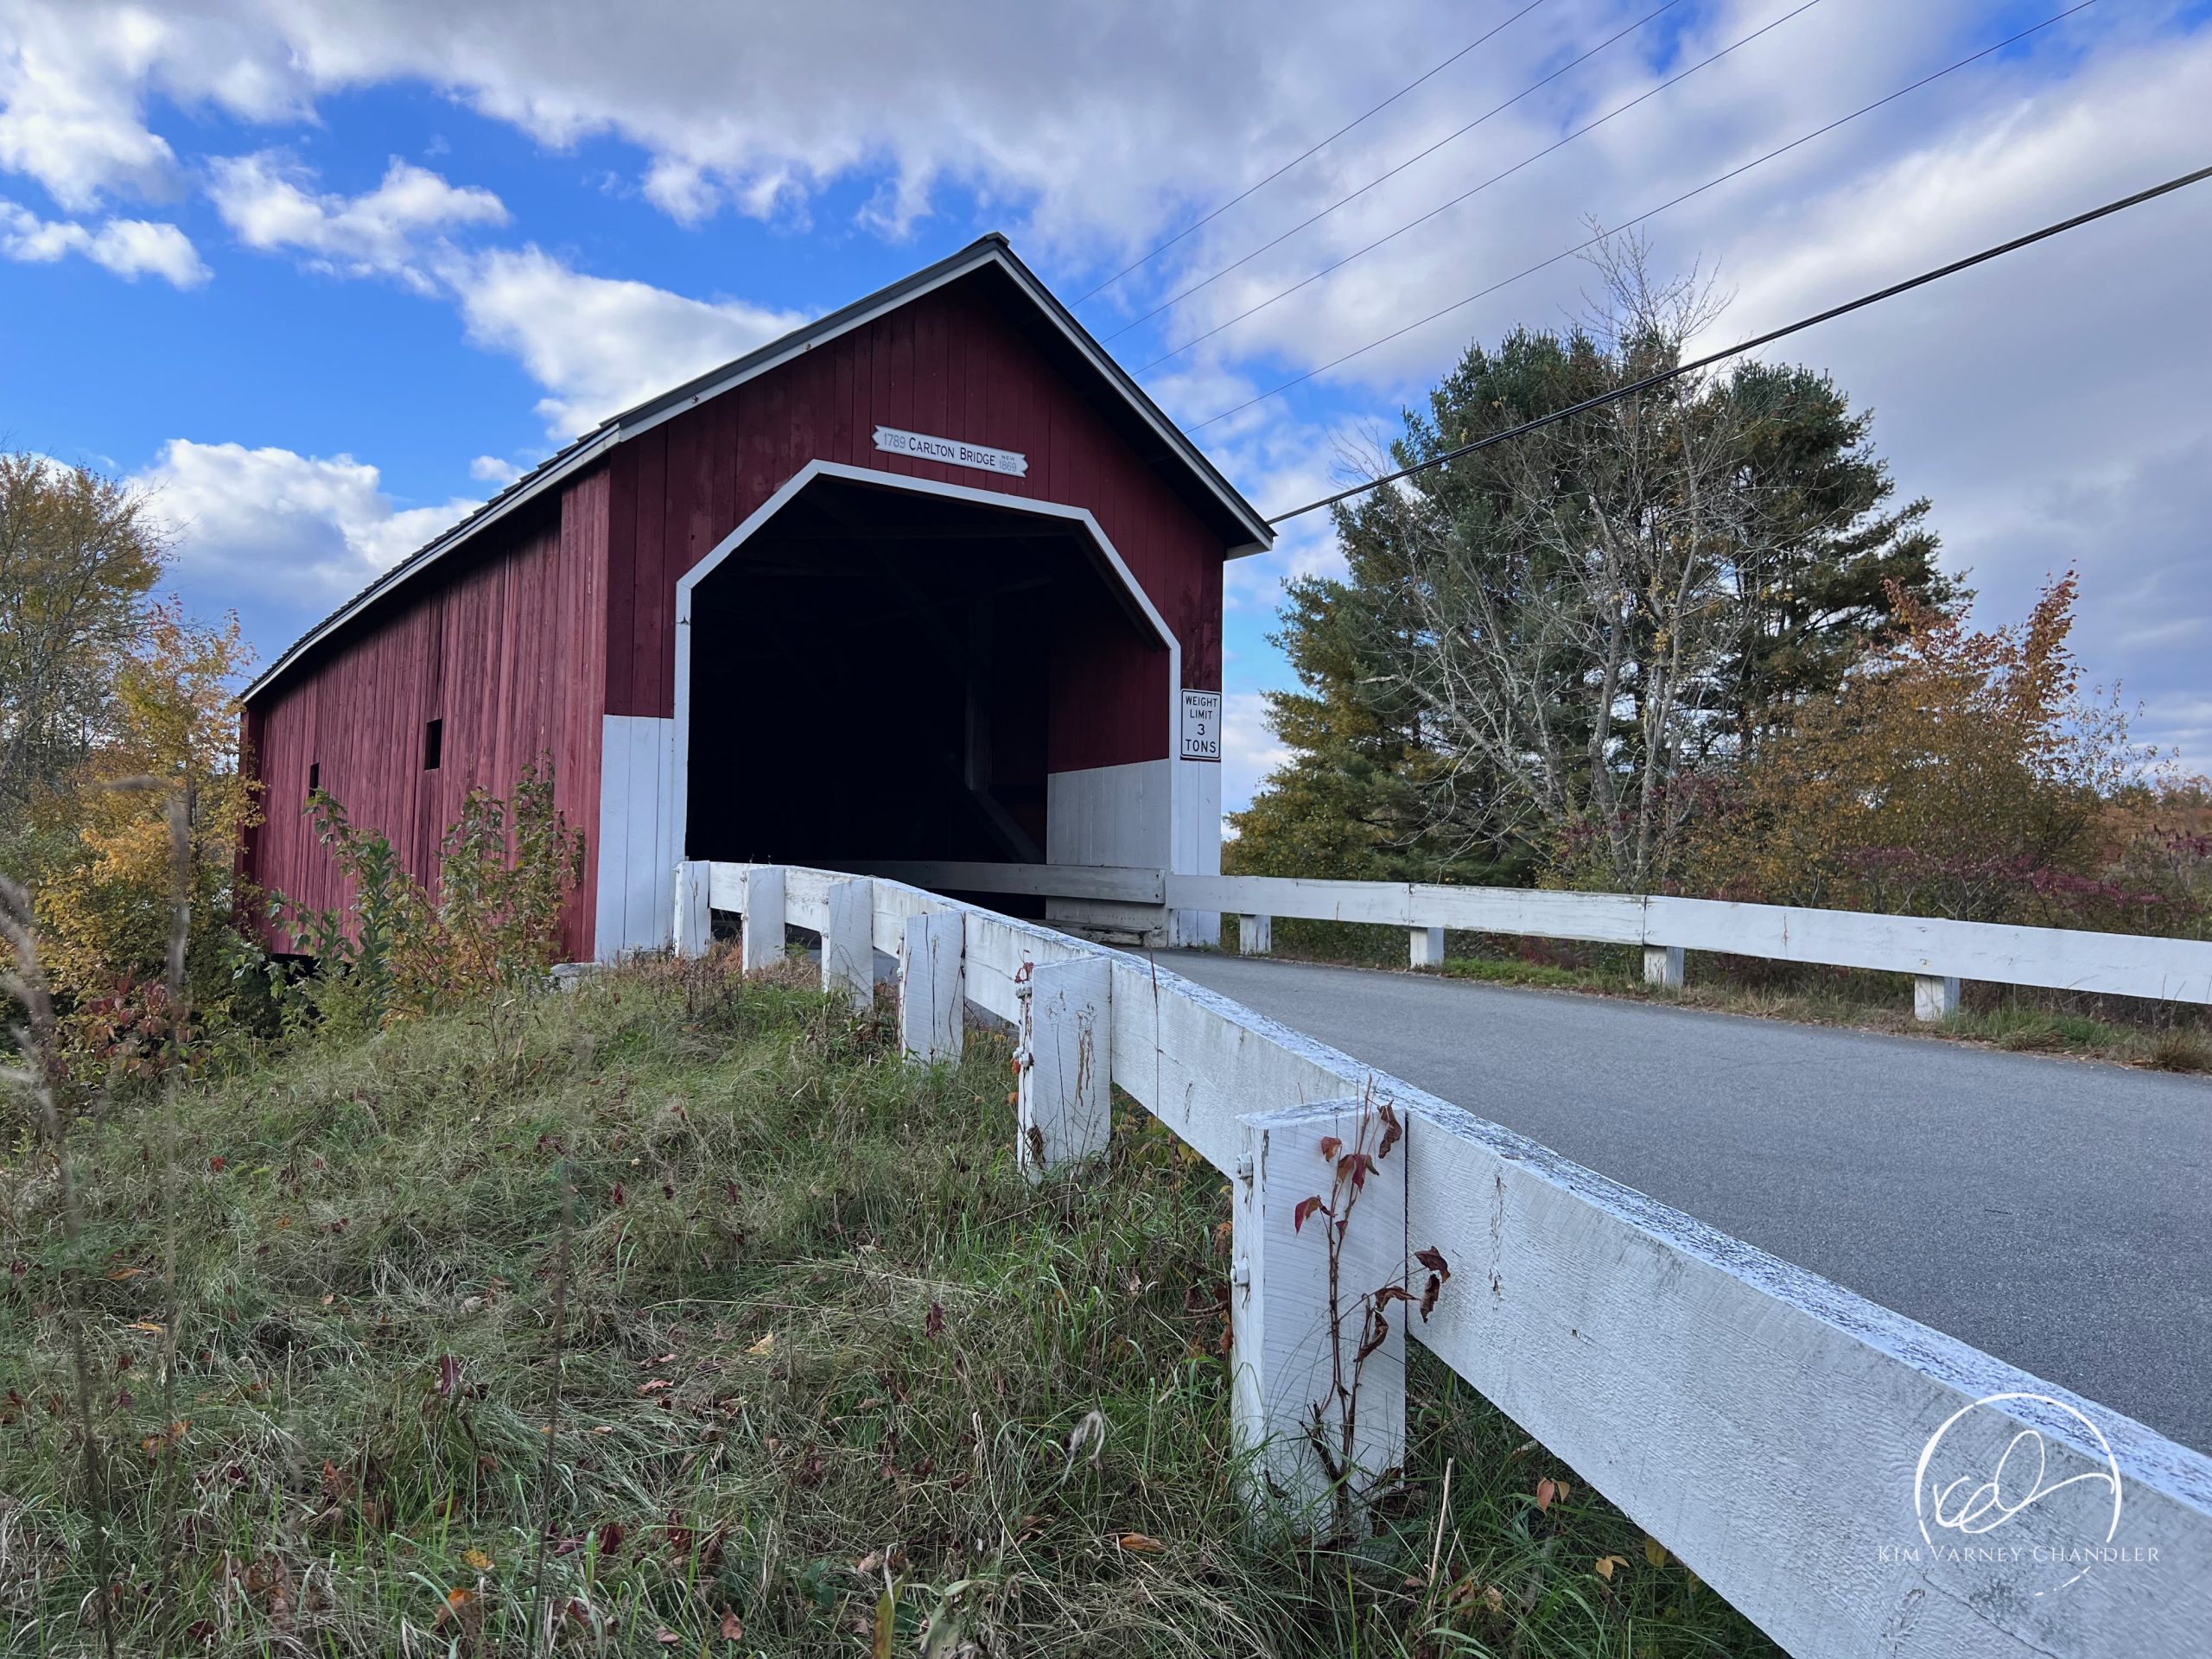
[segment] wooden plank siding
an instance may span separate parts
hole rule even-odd
[[[568,821],[596,842],[605,716],[673,718],[677,581],[811,461],[824,461],[1089,509],[1181,643],[1184,684],[1218,690],[1224,531],[1184,497],[1161,465],[1124,438],[1117,391],[1061,368],[992,283],[971,276],[947,283],[612,445],[605,459],[560,485],[557,506],[542,505],[488,526],[454,554],[405,581],[254,696],[245,727],[266,791],[267,820],[241,849],[246,875],[308,907],[336,906],[346,895],[301,812],[310,763],[359,825],[389,834],[408,868],[429,879],[442,835],[472,783],[506,794],[530,759],[550,753]],[[1144,645],[1101,599],[1100,613],[1065,618],[1049,675],[1049,766],[1061,772],[1164,758],[1170,742],[1166,652]],[[878,423],[1026,453],[1030,470],[1020,479],[879,452],[872,442]],[[578,960],[594,955],[599,849],[588,845],[585,882],[565,916],[563,950]],[[423,726],[443,720],[443,766],[423,771]]]
[[[435,885],[438,842],[473,785],[508,796],[524,766],[548,756],[555,767],[556,800],[571,826],[592,834],[597,821],[611,478],[602,468],[571,483],[555,512],[486,540],[465,567],[395,594],[390,609],[330,645],[312,664],[256,699],[247,727],[254,767],[264,787],[264,823],[248,842],[246,874],[260,885],[310,909],[337,907],[349,896],[303,814],[309,766],[359,826],[388,835],[404,868]],[[564,913],[563,950],[587,952],[596,880],[588,856],[585,885]],[[440,769],[423,770],[424,726],[432,719],[443,721]]]
[[[618,448],[611,460],[615,503],[635,502],[633,525],[616,525],[613,543],[635,551],[614,564],[616,593],[607,607],[608,714],[668,717],[674,712],[671,604],[677,581],[810,460],[824,460],[1089,508],[1183,645],[1183,683],[1208,690],[1220,688],[1221,540],[1018,329],[960,283],[934,292],[648,430]],[[1096,648],[1065,654],[1053,667],[1052,766],[1063,771],[1160,758],[1167,753],[1168,728],[1160,704],[1165,659],[1102,626]],[[1022,452],[1029,458],[1028,476],[1019,480],[875,450],[872,433],[879,423]]]

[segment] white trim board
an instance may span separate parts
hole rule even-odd
[[[681,855],[682,829],[674,760],[675,721],[658,717],[603,715],[599,811],[596,842],[597,894],[593,950],[596,960],[611,963],[627,952],[666,948],[671,940],[676,863]]]
[[[1167,654],[1167,682],[1162,696],[1163,755],[1173,756],[1177,747],[1182,667],[1181,644],[1089,509],[964,485],[943,482],[817,459],[808,462],[677,580],[676,594],[674,755],[674,808],[677,823],[683,823],[688,804],[694,597],[697,586],[817,480],[828,480],[948,499],[1058,521],[1078,528],[1089,537],[1105,569],[1141,627],[1147,629]],[[1175,797],[1182,793],[1170,761],[1158,763],[1168,768],[1169,807],[1159,835],[1161,868],[1172,858]],[[677,857],[685,855],[679,833]]]

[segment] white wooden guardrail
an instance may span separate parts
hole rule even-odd
[[[1802,963],[1907,973],[1916,976],[1916,1013],[1923,1020],[1940,1020],[1958,1011],[1960,982],[1967,980],[2202,1004],[2212,1003],[2212,942],[1674,897],[1410,883],[1166,874],[1148,870],[1046,865],[915,864],[880,868],[903,879],[959,891],[1116,898],[1178,909],[1239,914],[1240,950],[1259,955],[1272,950],[1272,919],[1282,918],[1392,925],[1408,930],[1412,966],[1440,966],[1446,929],[1642,946],[1646,981],[1675,988],[1683,983],[1685,951],[1700,950]]]
[[[2126,1418],[1840,1289],[1141,959],[887,880],[794,868],[690,863],[678,868],[676,938],[687,955],[707,947],[710,910],[741,913],[748,968],[781,957],[786,924],[820,934],[824,984],[861,1002],[873,995],[875,952],[895,958],[901,1045],[919,1061],[957,1055],[969,1002],[1019,1029],[1018,1155],[1039,1177],[1103,1151],[1116,1086],[1171,1127],[1233,1184],[1233,1302],[1237,1432],[1296,1512],[1326,1496],[1309,1423],[1345,1445],[1331,1376],[1382,1313],[1350,1440],[1354,1480],[1392,1467],[1404,1442],[1403,1343],[1421,1341],[1797,1656],[2145,1659],[2202,1655],[2212,1624],[2212,1462]],[[1357,1147],[1378,1154],[1338,1262],[1344,1284],[1405,1286],[1412,1301],[1376,1297],[1325,1319],[1327,1227],[1299,1212],[1335,1190],[1332,1162]],[[1427,1249],[1451,1270],[1426,1320],[1418,1309],[1434,1266]],[[1402,1138],[1381,1146],[1385,1106]]]

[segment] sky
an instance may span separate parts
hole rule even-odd
[[[1914,84],[2077,5],[2077,0],[1479,0],[1475,3],[1008,3],[740,5],[696,0],[480,7],[439,0],[0,0],[0,441],[131,480],[175,531],[174,586],[199,613],[235,611],[264,664],[312,622],[545,454],[605,416],[999,229],[1264,513],[1339,486],[1471,341],[1581,315],[1593,273],[1566,251],[1634,220],[1662,270],[1707,271],[1733,301],[1700,344],[1720,345],[2212,161],[2212,0],[2097,0],[1959,69]],[[1863,408],[1904,497],[1929,496],[1946,564],[1978,592],[1981,623],[2016,620],[2056,572],[2082,573],[2077,647],[2092,677],[2140,707],[2138,735],[2212,764],[2212,182],[1772,347],[1825,371]],[[1238,807],[1280,754],[1260,695],[1291,681],[1271,634],[1285,577],[1338,567],[1324,514],[1288,525],[1274,552],[1234,563],[1226,586],[1227,806]]]

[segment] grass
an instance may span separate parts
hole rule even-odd
[[[1592,969],[1572,968],[1519,958],[1447,957],[1441,970],[1449,976],[1477,979],[1486,982],[1554,988],[1596,989],[1611,988],[1605,978]]]
[[[643,969],[304,1052],[182,1096],[179,1189],[165,1193],[155,1111],[125,1103],[73,1132],[86,1230],[74,1278],[57,1229],[52,1166],[18,1146],[0,1174],[0,1640],[10,1655],[95,1652],[92,1529],[106,1515],[121,1651],[337,1655],[528,1653],[536,1611],[559,1653],[1313,1656],[1680,1656],[1775,1652],[1759,1634],[1539,1446],[1425,1356],[1414,1369],[1408,1479],[1379,1506],[1377,1535],[1344,1553],[1300,1548],[1252,1528],[1239,1498],[1225,1403],[1226,1197],[1220,1178],[1124,1101],[1107,1170],[1033,1188],[1013,1166],[1007,1046],[978,1033],[963,1065],[918,1071],[899,1064],[885,1029],[796,985],[709,967]],[[68,1400],[71,1326],[95,1356],[109,1498],[93,1502]],[[181,1309],[173,1417],[161,1409],[162,1327]],[[163,1272],[164,1224],[181,1239],[174,1294]]]

